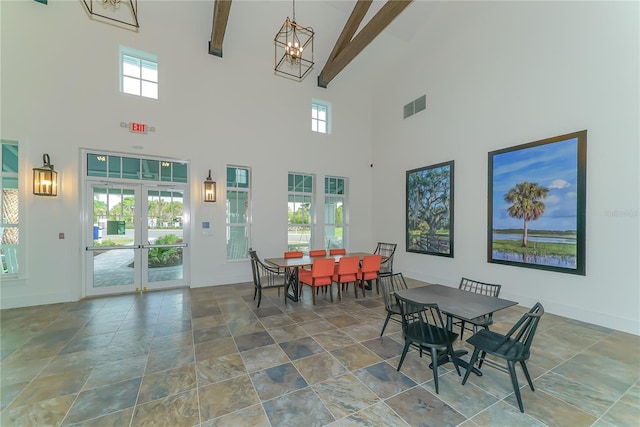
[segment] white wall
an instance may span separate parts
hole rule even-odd
[[[18,282],[2,281],[2,308],[77,300],[82,296],[82,246],[80,176],[82,147],[137,154],[166,156],[190,161],[192,186],[191,285],[195,287],[252,280],[248,262],[226,262],[224,190],[226,164],[249,166],[253,172],[253,246],[262,257],[280,256],[286,247],[287,207],[287,171],[315,173],[322,192],[324,175],[348,177],[351,194],[351,224],[349,248],[360,251],[374,247],[371,214],[371,94],[366,78],[332,81],[327,89],[317,88],[316,77],[325,61],[317,59],[317,69],[300,84],[273,75],[273,38],[291,9],[291,2],[233,2],[221,59],[207,53],[212,27],[213,1],[139,2],[140,33],[89,20],[81,2],[51,1],[46,6],[33,1],[5,1],[1,2],[2,94],[1,138],[20,142],[22,181],[21,244],[26,250],[26,265]],[[120,94],[118,83],[118,45],[154,52],[159,58],[160,100],[154,101]],[[46,152],[61,175],[62,183],[58,198],[35,197],[30,193],[32,167],[41,165],[41,157]],[[310,132],[310,110],[312,97],[331,102],[335,118],[332,135],[320,135]],[[319,35],[323,32],[323,22],[333,22],[340,11],[316,1],[297,8],[300,24],[317,18]],[[209,168],[218,184],[218,203],[206,205],[200,201],[201,186]],[[146,135],[135,135],[120,127],[121,122],[143,122],[157,129]],[[315,47],[317,56],[327,55],[336,40],[318,36]],[[210,220],[215,235],[205,238],[197,225]],[[318,209],[318,232],[322,233],[322,209]],[[60,232],[65,232],[65,240],[57,239]]]
[[[374,199],[376,238],[399,241],[400,245],[394,267],[411,277],[456,286],[462,276],[503,284],[501,295],[527,306],[542,302],[547,311],[637,334],[640,334],[639,166],[640,124],[639,2],[420,2],[411,6],[414,13],[422,13],[430,19],[387,78],[389,84],[380,87],[375,96],[374,128],[375,188],[386,197]],[[584,129],[588,130],[587,156],[586,277],[487,263],[487,152]],[[405,214],[405,171],[455,159],[455,255],[453,259],[405,252]],[[426,92],[427,109],[403,121],[402,106]]]
[[[273,36],[290,10],[291,2],[233,1],[221,59],[206,53],[211,33],[213,1],[139,1],[141,30],[136,33],[89,20],[80,2],[52,1],[46,6],[33,1],[0,1],[1,61],[1,138],[19,141],[21,150],[23,243],[27,252],[25,274],[16,283],[1,283],[1,308],[76,300],[82,295],[82,247],[80,177],[80,148],[92,148],[185,159],[191,162],[193,226],[211,220],[215,236],[203,238],[196,226],[192,231],[192,287],[251,280],[247,262],[225,262],[224,221],[224,166],[229,163],[253,167],[253,246],[264,256],[281,254],[286,245],[286,175],[289,170],[350,177],[351,197],[351,250],[368,250],[379,240],[399,242],[395,268],[413,278],[455,285],[463,275],[503,284],[503,295],[528,306],[540,300],[549,311],[640,335],[639,208],[639,39],[637,2],[415,2],[325,89],[317,88],[316,78],[346,18],[342,9],[317,1],[299,2],[297,20],[316,29],[317,69],[301,84],[272,76]],[[486,263],[487,152],[582,129],[588,129],[586,277]],[[404,252],[405,170],[455,159],[455,258],[450,259]],[[123,96],[118,92],[117,59],[119,44],[159,54],[161,97],[156,102]],[[30,173],[46,151],[62,177],[61,195],[54,199],[32,197]],[[308,128],[310,99],[314,97],[332,101],[335,121],[332,136],[313,135]],[[200,185],[210,168],[221,190],[216,205],[199,203]],[[402,106],[426,92],[427,110],[402,121]],[[120,121],[142,122],[156,127],[156,133],[135,136],[119,126]],[[418,27],[403,25],[408,22],[425,24],[415,35]]]

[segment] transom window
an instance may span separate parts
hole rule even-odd
[[[18,146],[17,142],[1,140],[0,143],[1,147],[0,154],[0,205],[1,211],[0,234],[0,275],[18,275],[19,271],[19,238],[20,234],[19,223],[19,175]]]
[[[327,248],[346,248],[347,226],[347,214],[346,210],[347,192],[347,181],[345,178],[326,176],[325,181],[324,222],[325,220],[324,231],[325,243]]]
[[[87,176],[117,178],[152,181],[187,183],[187,163],[131,157],[127,157],[105,154],[87,153]]]
[[[288,177],[288,250],[295,250],[308,251],[313,243],[312,210],[313,206],[312,203],[314,196],[314,182],[313,175],[308,174],[289,172]]]
[[[323,133],[326,134],[330,133],[330,104],[324,101],[313,99],[312,102],[312,116],[311,127],[313,132]]]
[[[158,65],[157,56],[152,54],[128,48],[121,47],[120,56],[120,86],[123,93],[155,99],[158,99]]]
[[[226,185],[227,189],[226,206],[226,232],[227,260],[248,259],[248,251],[250,239],[251,186],[250,185],[250,167],[231,166],[227,166],[227,180]]]

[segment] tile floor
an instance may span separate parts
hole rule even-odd
[[[440,369],[440,394],[435,395],[428,355],[421,359],[415,349],[410,351],[400,373],[396,369],[403,342],[399,325],[391,321],[382,339],[379,335],[385,314],[382,298],[372,293],[356,300],[351,292],[333,305],[323,294],[314,308],[307,288],[302,302],[285,304],[275,289],[266,291],[260,308],[256,310],[251,283],[225,286],[172,290],[90,299],[79,302],[6,310],[1,311],[1,368],[0,425],[5,426],[305,426],[441,426],[640,426],[640,337],[546,313],[541,320],[529,366],[536,390],[521,388],[526,414],[519,413],[507,374],[487,366],[482,377],[472,375],[465,387],[449,363]],[[527,308],[517,306],[495,314],[495,330],[507,329]],[[422,284],[409,280],[411,286]]]

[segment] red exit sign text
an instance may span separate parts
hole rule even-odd
[[[131,122],[129,128],[130,126],[130,132],[137,133],[147,133],[147,128],[145,124],[141,123],[139,123]]]

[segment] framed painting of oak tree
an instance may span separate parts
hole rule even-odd
[[[583,130],[491,152],[488,156],[488,262],[581,275],[585,275],[586,152],[587,131]]]
[[[406,251],[448,257],[453,257],[453,229],[454,185],[454,161],[447,162],[412,170],[406,171]]]

